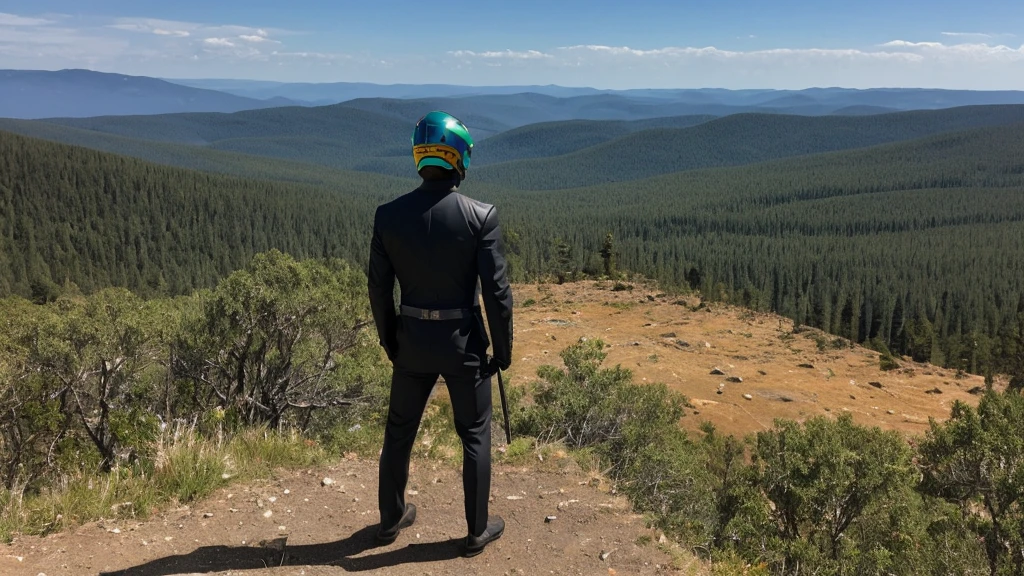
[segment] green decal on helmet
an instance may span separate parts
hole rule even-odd
[[[423,116],[417,123],[412,134],[413,155],[418,171],[427,166],[438,166],[445,169],[458,171],[461,177],[465,177],[465,172],[470,164],[473,141],[468,129],[460,120],[443,111],[433,111]]]

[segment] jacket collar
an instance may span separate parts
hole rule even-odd
[[[458,191],[459,182],[458,178],[450,180],[436,180],[428,181],[424,180],[421,184],[418,189],[423,191],[434,192],[454,192]]]

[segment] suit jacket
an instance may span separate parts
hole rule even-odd
[[[461,195],[452,182],[425,181],[419,188],[377,208],[371,244],[368,277],[369,298],[380,342],[390,359],[397,365],[419,372],[464,373],[474,371],[486,364],[488,340],[478,302],[482,296],[493,345],[493,355],[502,367],[511,364],[513,303],[496,208]],[[475,312],[460,320],[424,320],[397,314],[393,293],[396,277],[400,287],[402,304],[424,309],[440,310],[472,308]]]

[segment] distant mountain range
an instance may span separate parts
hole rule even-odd
[[[285,98],[254,99],[218,91],[184,86],[153,78],[96,72],[85,70],[38,71],[26,70],[0,70],[0,117],[28,119],[50,117],[84,117],[110,115],[158,114],[180,112],[225,112],[293,105],[298,103]]]
[[[1024,104],[1024,92],[917,89],[875,89],[815,88],[799,90],[655,89],[609,90],[555,86],[479,86],[346,83],[286,83],[244,80],[169,80],[80,70],[42,71],[0,70],[0,117],[28,119],[72,117],[143,115],[188,112],[227,112],[289,106],[317,106],[338,103],[410,122],[430,109],[441,108],[458,115],[482,138],[531,123],[567,120],[629,120],[698,115],[724,116],[747,112],[776,113],[796,115],[868,115],[905,110],[934,109],[973,105]]]
[[[320,105],[367,98],[412,99],[510,95],[530,93],[559,98],[604,95],[613,95],[637,101],[671,101],[679,105],[784,109],[789,113],[796,113],[803,108],[810,114],[834,113],[845,108],[853,108],[848,113],[880,112],[897,110],[928,109],[987,104],[1024,104],[1024,91],[979,91],[901,88],[857,89],[835,88],[813,88],[800,90],[661,89],[604,90],[586,87],[567,87],[555,85],[473,86],[434,84],[423,85],[405,84],[384,85],[358,82],[302,83],[215,79],[165,79],[171,82],[193,87],[217,90],[245,97],[263,99],[278,97]],[[716,113],[720,112],[694,110],[678,112],[682,114]]]
[[[557,189],[627,181],[685,170],[756,163],[774,159],[866,147],[972,128],[1024,124],[1024,105],[999,106],[975,106],[866,115],[801,116],[772,113],[747,113],[724,116],[680,116],[635,120],[571,120],[534,123],[480,138],[473,155],[472,180],[518,189]],[[419,101],[368,99],[321,107],[286,107],[224,114],[201,113],[36,120],[0,120],[0,129],[182,167],[244,175],[277,171],[293,181],[319,181],[316,169],[322,167],[414,178],[409,136]],[[620,97],[604,95],[559,99],[537,95],[499,95],[447,100],[467,107],[455,110],[476,121],[470,129],[479,136],[477,125],[498,128],[530,119],[528,112],[544,117],[569,110],[579,110],[601,99]],[[525,102],[537,103],[531,110]]]

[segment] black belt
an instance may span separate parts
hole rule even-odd
[[[471,315],[475,312],[475,308],[452,309],[446,310],[439,310],[423,309],[405,305],[401,305],[401,314],[407,316],[424,320],[449,320],[462,319]]]

